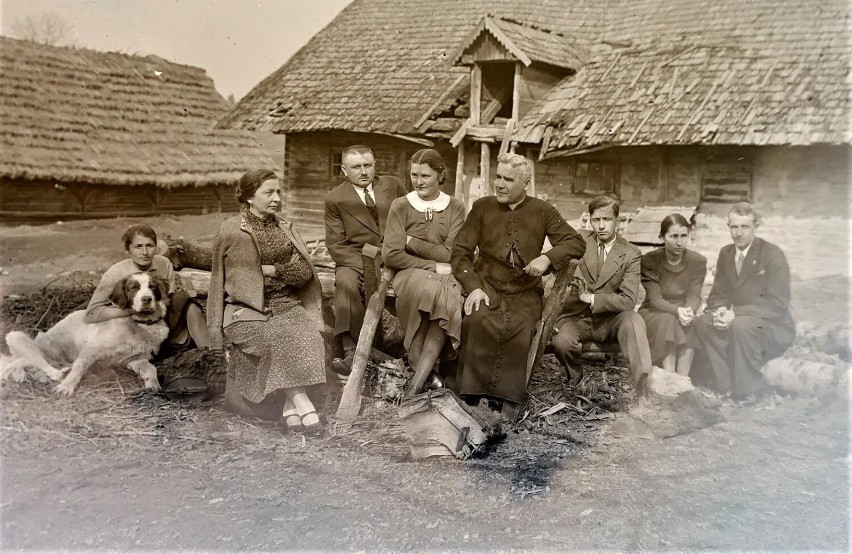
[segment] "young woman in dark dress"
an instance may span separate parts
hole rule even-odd
[[[701,291],[706,273],[706,258],[686,248],[689,240],[690,226],[686,219],[678,214],[671,214],[661,221],[660,237],[665,246],[644,254],[641,264],[642,282],[647,296],[639,311],[646,323],[647,335],[653,361],[665,369],[688,375],[695,351],[687,345],[687,337],[691,330],[691,324],[701,304]]]

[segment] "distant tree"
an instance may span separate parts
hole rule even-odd
[[[36,42],[48,45],[58,45],[66,39],[73,29],[72,25],[55,12],[41,12],[29,14],[13,22],[11,26],[11,37]]]

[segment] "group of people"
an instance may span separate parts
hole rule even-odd
[[[571,381],[579,381],[583,371],[580,357],[585,341],[619,342],[637,387],[653,365],[688,375],[696,353],[704,353],[715,388],[738,399],[761,393],[765,386],[759,367],[791,345],[795,329],[789,311],[789,270],[782,250],[754,236],[760,219],[748,203],[734,204],[727,219],[733,243],[722,248],[704,313],[700,314],[707,259],[687,247],[691,224],[679,214],[668,215],[661,224],[662,247],[646,254],[617,234],[619,202],[603,195],[589,203],[590,229],[574,230],[551,204],[527,194],[533,178],[533,162],[511,152],[499,155],[492,195],[475,201],[467,214],[463,203],[442,190],[447,170],[441,155],[431,148],[417,151],[408,162],[410,189],[395,177],[376,176],[375,157],[367,146],[355,145],[342,151],[342,170],[346,179],[325,197],[326,246],[336,265],[333,338],[342,354],[332,360],[330,369],[345,376],[351,368],[369,297],[376,288],[382,264],[395,270],[392,284],[409,363],[414,373],[405,394],[417,393],[432,379],[443,380],[467,401],[485,398],[502,406],[505,415],[513,415],[526,394],[528,357],[543,308],[543,277],[577,258],[578,266],[555,325],[552,344]],[[270,170],[246,172],[236,188],[242,212],[223,223],[215,239],[205,327],[200,306],[176,293],[169,318],[174,345],[194,344],[222,351],[228,341],[226,408],[241,414],[271,413],[282,417],[290,430],[318,431],[322,424],[306,390],[326,380],[320,282],[303,239],[282,215],[281,180]],[[89,306],[90,321],[121,316],[103,294],[115,280],[132,271],[155,271],[174,284],[173,271],[167,259],[153,254],[157,238],[149,227],[128,229],[124,243],[132,258],[109,269]],[[436,376],[439,360],[457,360],[455,374]]]

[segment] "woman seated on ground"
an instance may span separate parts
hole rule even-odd
[[[691,324],[701,303],[701,292],[706,273],[706,257],[685,248],[689,241],[690,226],[686,219],[678,214],[670,214],[661,221],[660,237],[664,242],[664,247],[646,253],[641,261],[642,282],[647,296],[639,311],[646,324],[647,336],[653,361],[665,369],[688,375],[695,352],[686,342],[691,329]]]
[[[155,254],[157,247],[157,235],[149,225],[131,225],[123,235],[122,240],[130,258],[115,264],[104,273],[87,307],[85,318],[86,323],[96,323],[122,317],[130,317],[133,309],[114,306],[109,298],[117,282],[131,274],[145,271],[162,278],[168,283],[170,299],[166,318],[170,331],[168,339],[159,351],[158,358],[163,359],[192,348],[208,348],[210,340],[205,316],[199,304],[192,300],[184,290],[176,291],[175,273],[172,265],[168,258]]]
[[[237,187],[237,200],[242,206],[241,214],[226,220],[219,229],[213,246],[212,276],[208,300],[208,321],[213,349],[222,349],[225,337],[230,343],[225,408],[241,415],[259,415],[274,406],[281,409],[274,417],[282,416],[290,431],[319,431],[322,423],[304,387],[325,382],[325,350],[322,336],[321,287],[304,242],[288,221],[275,214],[281,206],[281,185],[276,175],[270,170],[254,170],[243,175]]]
[[[461,337],[462,301],[462,288],[452,275],[449,262],[453,242],[464,221],[465,211],[463,203],[439,190],[445,179],[445,165],[440,155],[433,149],[423,149],[415,153],[409,161],[409,170],[413,191],[393,201],[388,215],[383,244],[383,259],[387,266],[398,270],[393,281],[397,312],[404,335],[404,345],[409,355],[409,363],[415,373],[406,391],[407,397],[420,391],[436,362],[448,337],[453,347],[457,349]]]

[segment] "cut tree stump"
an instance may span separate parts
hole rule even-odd
[[[454,456],[460,459],[466,459],[481,448],[488,441],[488,435],[483,424],[471,415],[462,405],[462,401],[449,389],[440,389],[422,393],[402,402],[398,411],[406,434],[411,442],[410,449],[414,459],[419,460],[435,456]]]
[[[166,235],[158,244],[158,253],[168,258],[172,263],[175,269],[189,268],[200,269],[208,271],[212,271],[212,248],[200,246],[185,240],[182,236],[175,239],[170,235]]]
[[[381,319],[389,286],[395,272],[389,268],[382,268],[381,273],[381,278],[377,289],[370,298],[359,337],[350,375],[347,380],[336,415],[337,420],[343,423],[349,423],[355,420],[359,413],[361,405],[361,391],[363,379],[376,331]]]
[[[721,403],[717,398],[707,395],[694,386],[688,377],[656,367],[652,367],[645,382],[644,393],[625,415],[619,417],[613,425],[613,429],[616,433],[651,438],[667,438],[709,427],[726,420],[720,410]]]

